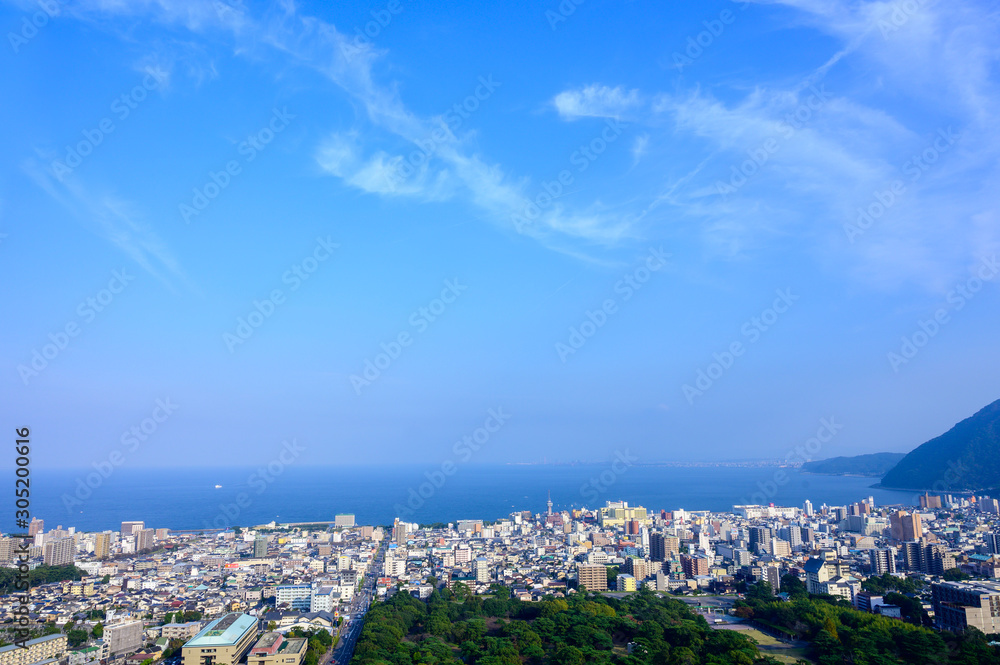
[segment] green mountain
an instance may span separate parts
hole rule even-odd
[[[802,465],[801,470],[810,473],[830,475],[853,475],[881,477],[905,457],[905,453],[876,453],[849,457],[837,457],[821,460],[806,462]]]
[[[1000,399],[987,406],[972,416],[960,422],[945,433],[923,444],[908,454],[882,478],[879,486],[889,488],[914,489],[926,489],[942,491],[980,490],[1000,487]]]

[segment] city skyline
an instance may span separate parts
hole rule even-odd
[[[993,121],[998,95],[995,11],[983,1],[957,5],[784,1],[669,5],[570,3],[498,8],[479,3],[447,9],[405,0],[329,6],[182,0],[46,3],[11,0],[0,5],[6,37],[3,124],[0,178],[0,302],[12,322],[1,330],[3,426],[33,430],[33,470],[88,467],[118,455],[127,468],[266,464],[293,440],[311,464],[505,462],[612,459],[623,448],[647,462],[779,458],[812,438],[825,418],[842,426],[815,457],[910,451],[998,398],[1000,355],[994,337],[1000,233],[994,189],[1000,153]]]

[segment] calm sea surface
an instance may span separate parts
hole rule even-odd
[[[47,530],[59,524],[83,530],[118,529],[122,520],[144,520],[147,526],[190,529],[262,524],[270,521],[297,522],[334,519],[337,513],[354,513],[358,524],[391,524],[395,517],[423,523],[454,521],[467,518],[497,519],[517,510],[544,511],[548,491],[556,509],[602,506],[606,500],[624,500],[651,510],[676,509],[725,511],[740,503],[769,503],[799,506],[808,498],[818,508],[821,504],[842,505],[873,495],[877,504],[916,504],[916,493],[869,488],[876,479],[813,475],[775,468],[632,466],[616,474],[609,464],[579,465],[461,465],[448,477],[437,468],[406,466],[287,467],[275,476],[254,468],[199,469],[116,469],[105,479],[92,470],[36,470],[32,472],[31,513],[45,520]],[[1,523],[4,531],[14,530],[12,505]]]

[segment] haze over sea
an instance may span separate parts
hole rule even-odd
[[[441,470],[436,466],[289,466],[268,482],[253,468],[116,469],[87,495],[85,483],[97,484],[94,470],[38,469],[32,476],[32,514],[45,520],[47,530],[60,524],[87,531],[118,529],[122,520],[144,520],[148,526],[187,529],[255,525],[270,522],[303,522],[333,519],[337,513],[354,513],[358,524],[391,524],[395,517],[422,523],[501,518],[516,510],[544,511],[549,490],[556,510],[585,506],[595,508],[610,500],[625,500],[648,509],[730,511],[733,505],[747,502],[799,506],[808,498],[815,505],[843,505],[873,495],[878,505],[916,503],[916,493],[871,488],[875,478],[814,475],[779,467],[721,467],[631,466],[616,475],[608,463],[567,465],[461,465],[439,488],[432,485],[425,474]],[[598,478],[597,488],[589,482]]]

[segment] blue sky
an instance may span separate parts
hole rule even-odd
[[[4,40],[0,148],[0,273],[3,423],[31,429],[37,467],[88,466],[119,450],[123,466],[266,463],[293,437],[316,463],[441,462],[454,458],[455,443],[487,426],[496,430],[474,453],[475,462],[603,461],[626,449],[641,461],[782,458],[832,418],[842,426],[816,456],[909,450],[999,397],[1000,351],[996,344],[998,220],[998,14],[990,3],[816,1],[657,3],[603,1],[441,5],[427,2],[305,3],[55,1],[0,4]],[[510,415],[490,422],[490,408]]]

